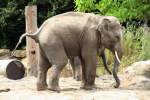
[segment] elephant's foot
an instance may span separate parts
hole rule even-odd
[[[118,88],[120,85],[120,81],[118,76],[116,76],[118,75],[114,76],[116,83],[115,81],[114,85],[115,83],[114,88]]]
[[[96,88],[95,84],[91,85],[87,84],[84,84],[83,86],[82,84],[80,88],[83,89],[88,90],[92,90]]]
[[[59,93],[60,93],[60,89],[61,90],[59,86],[48,86],[48,90],[55,91]]]
[[[95,77],[99,77],[99,74],[98,76],[97,73]]]
[[[114,88],[118,88],[120,86],[120,82],[116,83],[115,82]]]
[[[60,89],[58,81],[59,81],[58,78],[55,78],[51,77],[49,81],[48,88],[49,90],[58,92],[59,94],[60,90]]]
[[[109,75],[112,75],[112,73],[108,70]]]
[[[58,79],[57,78],[55,79],[51,78],[49,81],[48,88],[48,90],[55,91],[59,93],[60,92],[60,88],[58,83]]]
[[[47,88],[47,84],[45,84],[37,83],[37,90],[40,91],[48,89]]]
[[[73,78],[76,80],[77,81],[81,81],[81,76],[77,76]]]
[[[94,85],[87,85],[79,87],[82,89],[88,90],[92,90],[96,88],[96,86]]]

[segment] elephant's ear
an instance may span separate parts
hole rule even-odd
[[[104,19],[101,19],[98,26],[98,30],[101,31],[108,31],[109,29],[109,23],[111,23],[110,19],[106,18],[102,18]]]

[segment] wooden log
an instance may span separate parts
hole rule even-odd
[[[26,46],[27,56],[27,66],[29,67],[28,70],[27,75],[31,76],[35,76],[36,78],[37,74],[37,48],[36,50],[37,46],[37,45],[35,41],[29,37],[27,37],[26,40],[27,48]],[[26,6],[25,8],[25,12],[26,28],[26,32],[31,34],[37,31],[38,27],[37,29],[37,6]]]
[[[19,79],[23,78],[25,73],[25,69],[23,64],[18,60],[14,59],[9,59],[11,60],[0,60],[0,75],[3,75],[10,79],[16,80]]]

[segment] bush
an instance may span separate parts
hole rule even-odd
[[[147,29],[143,27],[141,27],[137,28],[131,25],[129,26],[125,29],[125,31],[123,37],[124,41],[123,39],[124,51],[124,55],[122,61],[122,65],[121,63],[122,68],[124,68],[131,64],[131,63],[142,60],[146,60],[150,59],[150,31],[149,31],[147,27]]]
[[[101,1],[97,0],[74,0],[76,6],[75,6],[77,11],[86,12],[92,12],[97,13],[101,15],[107,15],[116,16],[121,22],[132,21],[134,19],[139,20],[137,21],[142,20],[150,20],[150,12],[149,8],[150,10],[150,4],[149,6],[150,1],[148,0],[99,0]]]
[[[141,56],[140,56],[142,60],[146,60],[150,59],[150,29],[148,28],[144,28],[142,29],[143,31],[142,43],[142,47]]]

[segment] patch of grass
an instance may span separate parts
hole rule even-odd
[[[140,57],[142,60],[146,60],[150,59],[150,28],[144,28],[143,31],[142,44],[142,48],[141,52]]]

